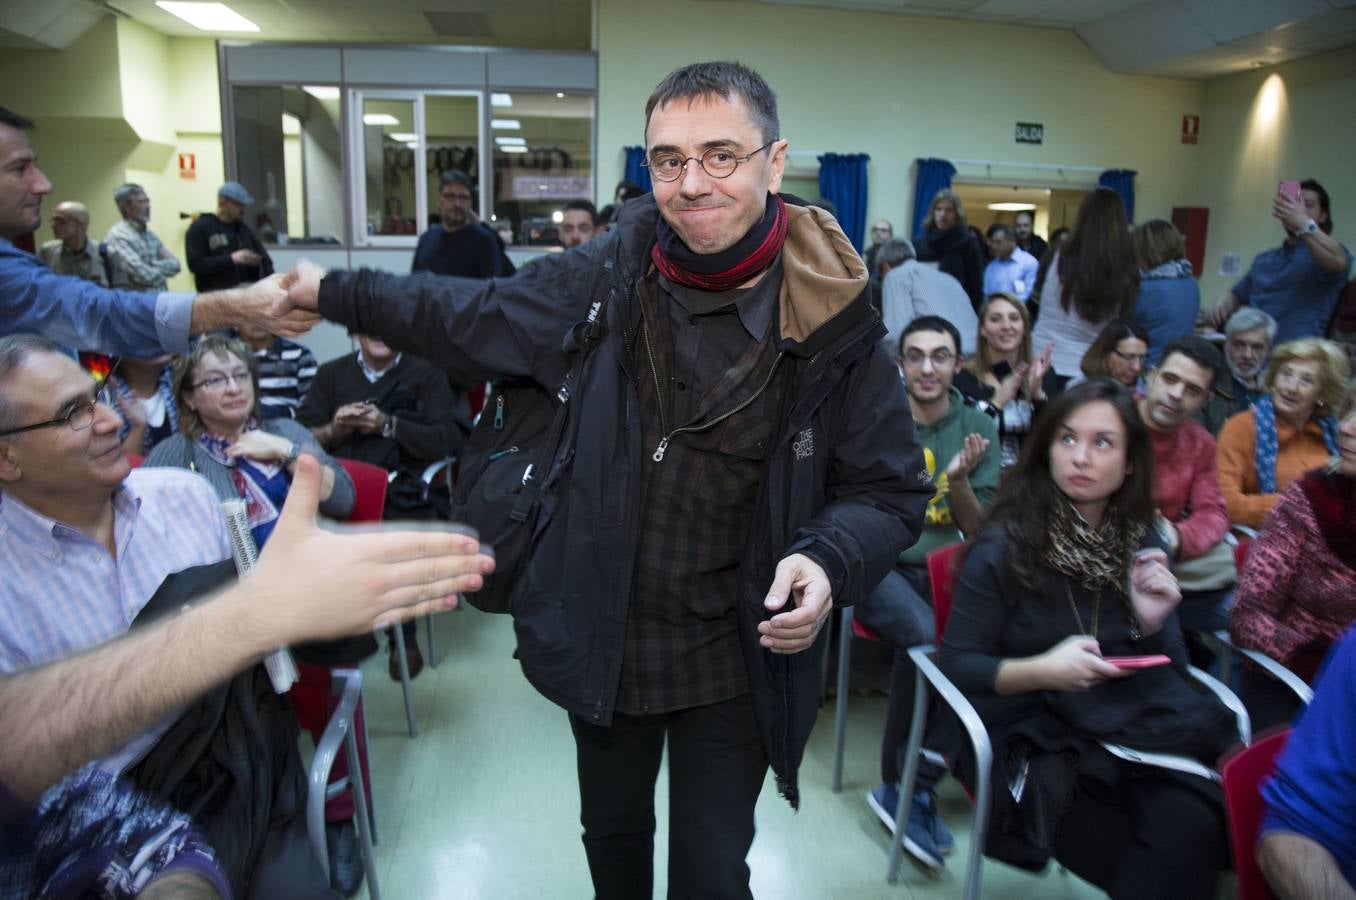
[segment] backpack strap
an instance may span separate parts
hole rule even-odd
[[[521,523],[526,521],[541,491],[543,480],[540,473],[557,454],[572,411],[571,398],[579,381],[586,358],[606,333],[605,317],[604,313],[615,287],[611,282],[616,260],[609,257],[597,271],[589,292],[594,298],[590,306],[587,318],[572,327],[564,338],[564,349],[572,358],[571,366],[555,395],[559,406],[535,460],[524,472],[521,491],[515,502],[511,515],[513,521]]]

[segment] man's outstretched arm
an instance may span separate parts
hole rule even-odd
[[[75,657],[11,675],[0,683],[0,781],[23,802],[32,802],[51,784],[283,645],[362,633],[377,627],[453,607],[457,593],[479,590],[494,564],[472,537],[448,533],[386,531],[356,534],[325,532],[315,525],[321,469],[314,457],[302,456],[277,527],[251,576],[218,596],[154,626],[127,635]]]

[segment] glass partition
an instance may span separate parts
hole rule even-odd
[[[559,244],[556,228],[562,208],[573,199],[594,199],[593,172],[594,97],[591,93],[533,92],[492,93],[491,122],[493,173],[493,222],[498,229],[512,229],[513,243],[520,246],[546,246]]]

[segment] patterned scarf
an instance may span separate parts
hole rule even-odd
[[[1055,505],[1053,519],[1049,528],[1051,540],[1043,561],[1049,567],[1073,580],[1090,592],[1098,593],[1107,586],[1114,586],[1123,594],[1125,590],[1126,574],[1145,531],[1145,526],[1138,523],[1126,526],[1109,506],[1100,526],[1094,529],[1077,510],[1065,501]]]
[[[784,201],[777,195],[769,194],[762,220],[737,242],[726,250],[712,254],[697,254],[685,245],[677,234],[661,216],[656,227],[657,242],[652,251],[653,262],[664,277],[672,282],[705,291],[717,292],[735,289],[765,270],[774,262],[786,239],[789,219]]]
[[[1263,494],[1273,494],[1277,492],[1276,467],[1279,447],[1275,412],[1272,398],[1269,393],[1258,398],[1253,407],[1255,427],[1255,468],[1259,485],[1259,492]],[[1324,416],[1317,419],[1326,446],[1330,454],[1337,455],[1337,422],[1333,416]]]
[[[263,547],[259,531],[277,520],[279,513],[278,508],[262,484],[256,481],[256,475],[266,482],[270,481],[282,470],[273,464],[256,461],[248,461],[229,457],[226,452],[233,442],[214,434],[205,432],[198,436],[198,444],[218,463],[227,469],[238,494],[245,502],[248,522],[258,546]],[[258,421],[251,417],[242,433],[254,430],[258,427]],[[264,531],[265,535],[272,530],[270,526]]]

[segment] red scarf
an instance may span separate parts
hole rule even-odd
[[[698,254],[689,249],[661,215],[656,229],[657,241],[652,252],[652,259],[661,274],[671,282],[705,291],[720,292],[737,288],[771,266],[784,244],[788,230],[788,216],[784,202],[780,196],[769,194],[763,219],[730,248],[715,254]]]

